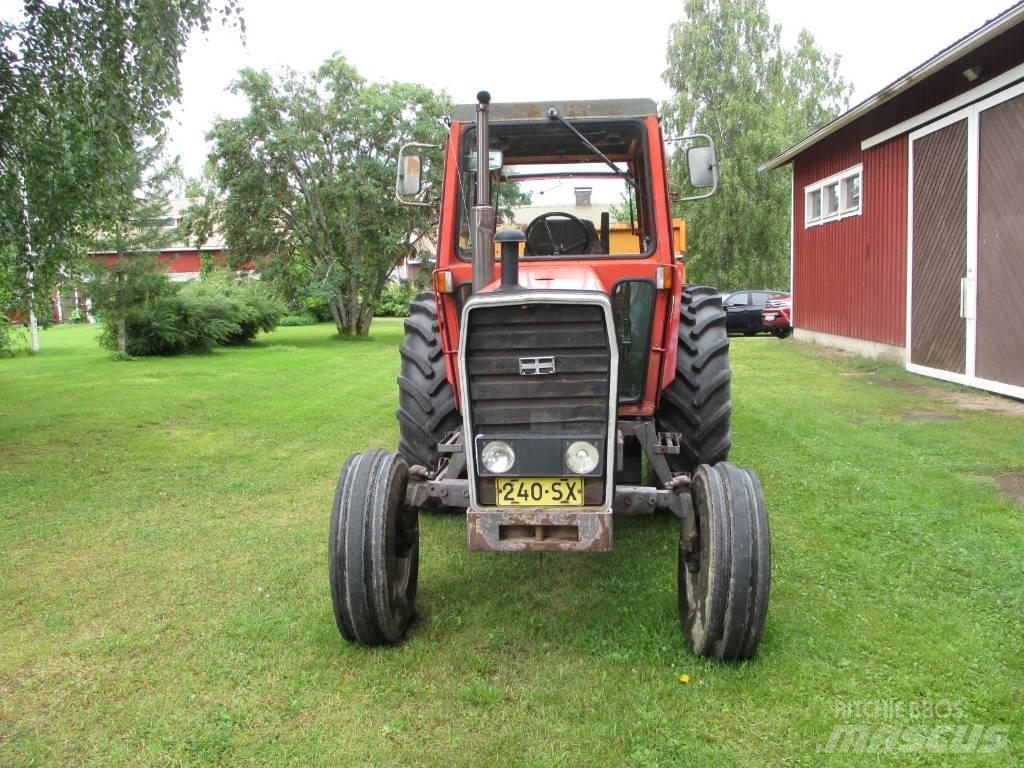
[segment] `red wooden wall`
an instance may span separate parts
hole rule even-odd
[[[793,230],[794,261],[793,278],[794,325],[799,328],[901,346],[905,346],[906,299],[907,188],[909,161],[908,138],[906,134],[862,152],[859,145],[863,140],[965,92],[1024,61],[1024,23],[999,36],[798,155],[793,162],[794,185]],[[804,228],[804,187],[862,163],[862,215]],[[961,73],[970,66],[981,66],[983,79],[970,84]]]
[[[161,251],[156,258],[156,262],[168,272],[173,274],[182,273],[198,273],[201,268],[201,259],[199,250],[182,250],[178,251]],[[209,250],[206,255],[211,255],[219,265],[224,263],[222,252],[218,250]],[[117,258],[116,254],[108,253],[102,255],[105,264],[108,268],[115,263]],[[241,269],[250,269],[254,268],[252,261],[246,263]]]
[[[808,162],[802,154],[794,163],[794,323],[800,328],[903,346],[905,333],[907,174],[907,136],[903,136],[864,152],[859,151],[859,139],[829,154],[818,162]],[[804,229],[804,187],[853,166],[862,163],[862,214]]]

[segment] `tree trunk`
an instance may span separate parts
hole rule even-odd
[[[117,342],[118,352],[122,355],[126,355],[126,331],[125,308],[124,283],[124,275],[120,268],[116,276],[117,282],[117,298],[118,310],[117,333]],[[118,258],[122,258],[119,253]]]
[[[336,329],[339,335],[345,335],[345,322],[342,310],[337,299],[335,298],[331,298],[328,303],[336,326]]]
[[[357,281],[354,271],[349,275],[349,285],[347,299],[348,323],[348,331],[349,335],[359,335],[360,320],[360,310],[358,298]]]
[[[364,336],[368,335],[374,314],[374,306],[372,302],[366,302],[364,306],[360,307],[359,314],[358,333]]]
[[[37,318],[34,308],[30,307],[29,312],[30,349],[32,354],[37,354],[40,350],[38,328]],[[30,293],[30,300],[35,297]]]
[[[28,267],[26,273],[26,282],[28,301],[28,308],[30,339],[30,350],[33,355],[40,351],[37,317],[35,311],[35,288],[34,277],[35,255],[32,247],[31,236],[31,223],[27,185],[23,171],[19,167],[18,178],[20,187],[23,236],[23,256]]]

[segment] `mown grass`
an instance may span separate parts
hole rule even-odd
[[[896,765],[1013,764],[1024,754],[1024,511],[1000,495],[991,476],[1024,469],[1024,419],[963,410],[952,421],[903,421],[909,409],[954,410],[885,384],[907,376],[894,368],[815,355],[790,342],[760,339],[734,341],[735,462],[756,468],[766,490],[773,533],[772,597],[764,640],[754,662],[726,665],[693,657],[682,644],[675,609],[676,526],[669,517],[617,520],[615,552],[580,556],[467,553],[463,522],[455,515],[422,518],[420,620],[400,648],[372,651],[341,643],[332,619],[325,570],[327,513],[336,473],[346,454],[372,446],[393,446],[400,321],[380,320],[369,343],[337,342],[327,326],[284,328],[253,345],[198,357],[115,362],[96,346],[90,327],[58,328],[43,335],[44,354],[0,361],[0,761],[2,765],[604,766],[892,764]],[[1009,746],[995,754],[958,756],[921,750],[905,754],[831,754],[824,750],[835,725],[846,723],[1009,726]]]

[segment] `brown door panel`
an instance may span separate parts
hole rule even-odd
[[[979,158],[979,207],[978,238],[976,375],[987,380],[1024,386],[1024,149],[1024,96],[1018,96],[980,113]]]
[[[965,119],[913,141],[913,245],[911,287],[911,363],[957,373],[965,373],[966,349],[966,322],[961,316],[961,281],[966,271],[967,162],[967,123]]]

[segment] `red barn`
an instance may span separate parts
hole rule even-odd
[[[910,371],[1024,398],[1024,3],[1018,3],[761,167],[765,171],[793,164],[792,259],[793,324],[796,338],[845,348],[859,353],[897,359]]]
[[[224,256],[225,247],[222,234],[216,230],[200,248],[183,240],[166,244],[156,255],[156,263],[167,272],[170,280],[174,282],[187,282],[198,278],[204,258],[220,265],[226,264]],[[88,295],[88,282],[71,275],[59,285],[53,296],[53,321],[59,323],[71,321],[94,321],[91,301]],[[169,199],[166,214],[159,223],[167,230],[176,230],[182,223],[185,211],[196,200],[185,198]],[[96,251],[88,254],[90,258],[109,267],[117,261],[117,255],[112,251]],[[255,270],[254,262],[247,262],[241,266],[241,270],[251,272]]]

